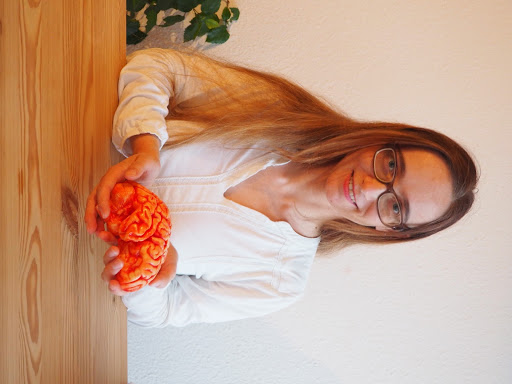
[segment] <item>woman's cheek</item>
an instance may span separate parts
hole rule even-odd
[[[377,211],[375,204],[369,204],[365,210],[360,210],[353,213],[351,221],[358,224],[363,226],[374,227],[381,224]]]

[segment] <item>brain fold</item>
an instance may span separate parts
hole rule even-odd
[[[171,223],[167,206],[152,192],[135,182],[127,181],[115,185],[111,193],[110,202],[110,215],[106,220],[107,228],[117,239],[120,252],[118,257],[124,262],[123,268],[116,276],[122,289],[129,292],[138,290],[151,282],[159,272],[167,254],[171,229]]]

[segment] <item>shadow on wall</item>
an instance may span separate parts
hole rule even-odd
[[[146,38],[136,45],[127,44],[126,49],[126,54],[128,55],[133,52],[144,49],[152,48],[175,49],[185,50],[187,49],[201,51],[206,51],[218,46],[215,44],[206,43],[206,35],[188,42],[184,42],[183,36],[184,30],[189,23],[187,18],[183,23],[179,23],[175,25],[163,28],[159,27],[154,27],[148,34]]]
[[[282,332],[259,319],[251,319],[226,323],[193,325],[183,328],[144,329],[131,324],[128,327],[128,377],[130,382],[150,384],[175,383],[193,383],[202,382],[227,384],[232,383],[287,383],[308,384],[316,382],[327,384],[338,384],[341,380],[327,367],[323,366],[321,362],[303,354],[291,340],[282,336]],[[201,345],[196,344],[197,340],[201,340]]]

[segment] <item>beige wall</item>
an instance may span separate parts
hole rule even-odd
[[[238,0],[242,18],[232,29],[232,38],[225,45],[211,49],[209,53],[261,69],[277,72],[297,81],[357,118],[400,121],[435,128],[459,140],[476,156],[483,172],[474,211],[457,226],[436,236],[407,245],[350,248],[333,258],[316,261],[304,300],[293,307],[265,318],[218,325],[199,325],[183,329],[143,330],[129,325],[129,378],[136,383],[184,382],[237,383],[454,383],[512,383],[512,230],[510,225],[512,177],[512,116],[510,104],[512,99],[512,2],[492,0],[412,1],[311,1]],[[165,45],[162,29],[143,45]]]

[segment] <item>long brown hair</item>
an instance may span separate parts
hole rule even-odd
[[[280,154],[295,162],[317,166],[337,163],[347,154],[369,146],[396,144],[403,146],[420,147],[437,152],[443,158],[450,169],[454,187],[452,204],[443,216],[432,222],[404,231],[382,232],[370,227],[366,227],[341,219],[326,223],[321,230],[321,249],[329,251],[354,243],[386,243],[411,240],[426,237],[452,225],[463,217],[472,206],[478,174],[474,161],[464,148],[445,135],[429,129],[396,123],[358,121],[350,118],[297,85],[281,77],[218,61],[195,54],[193,60],[187,59],[187,66],[193,65],[192,72],[201,79],[204,85],[204,93],[202,98],[179,104],[170,102],[168,119],[194,122],[200,129],[192,133],[173,132],[172,137],[166,146],[179,145],[192,140],[219,139],[238,147],[250,147],[256,145]]]

